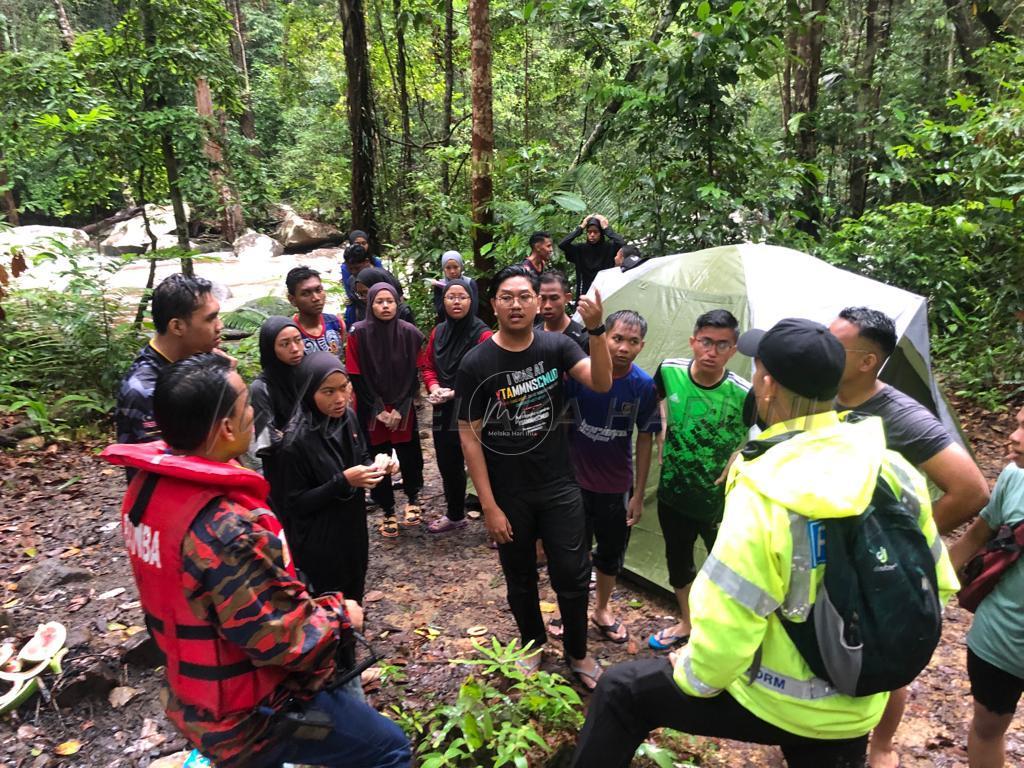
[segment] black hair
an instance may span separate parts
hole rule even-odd
[[[637,246],[630,244],[626,244],[621,247],[620,250],[624,260],[631,256],[641,257],[641,252]]]
[[[546,283],[556,282],[560,283],[563,292],[570,292],[571,288],[568,279],[562,270],[552,269],[543,272],[539,277],[539,284],[542,285]]]
[[[536,244],[543,242],[544,240],[551,239],[551,235],[545,231],[536,231],[529,237],[529,245],[532,250]]]
[[[883,352],[883,361],[887,359],[895,350],[897,343],[897,335],[894,321],[882,312],[865,307],[846,307],[839,314],[839,318],[845,320],[858,328],[859,336],[877,344]]]
[[[366,248],[359,244],[352,244],[345,249],[343,259],[346,264],[355,264],[370,260],[370,256]]]
[[[695,336],[701,329],[709,327],[729,329],[733,331],[734,336],[738,336],[738,330],[739,324],[737,319],[732,313],[725,309],[714,309],[700,315],[696,320],[693,331]]]
[[[629,326],[637,327],[640,331],[641,339],[645,338],[648,328],[648,324],[644,317],[634,310],[623,309],[625,310],[619,310],[607,316],[605,323],[606,330],[610,332],[617,322]]]
[[[188,321],[193,313],[200,308],[204,296],[212,292],[212,283],[204,278],[177,273],[168,276],[155,288],[151,300],[151,314],[157,334],[166,334],[170,320],[177,318]]]
[[[347,239],[349,243],[354,244],[357,238],[361,237],[365,239],[369,242],[369,238],[368,234],[364,231],[359,229],[354,229],[348,233]]]
[[[517,277],[523,277],[527,278],[534,292],[538,292],[540,283],[535,273],[521,264],[514,264],[502,268],[494,277],[491,283],[490,292],[490,298],[495,298],[499,289],[503,282],[509,279]]]
[[[299,266],[290,270],[286,276],[286,286],[289,295],[294,295],[299,284],[311,278],[320,278],[320,272],[306,266]]]
[[[232,412],[239,395],[227,379],[231,372],[230,359],[214,353],[203,353],[187,358],[160,369],[153,394],[154,418],[163,438],[171,448],[182,451],[192,451],[200,447],[207,438],[213,426]]]

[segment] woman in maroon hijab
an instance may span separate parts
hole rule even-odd
[[[346,364],[356,395],[356,412],[373,454],[397,452],[407,502],[401,524],[408,526],[418,525],[422,515],[416,499],[423,485],[423,460],[413,401],[419,389],[417,360],[424,338],[415,326],[398,318],[399,298],[395,289],[387,281],[372,285],[367,296],[367,310],[365,319],[355,324],[349,336],[346,351]],[[389,475],[371,491],[371,498],[383,509],[384,517],[379,529],[382,536],[392,538],[399,534],[392,483]]]

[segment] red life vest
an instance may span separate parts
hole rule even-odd
[[[117,444],[107,447],[100,455],[110,463],[140,469],[130,484],[122,506],[122,528],[148,629],[166,658],[166,680],[179,701],[210,711],[215,719],[234,713],[252,710],[271,694],[289,674],[279,667],[255,666],[243,649],[223,638],[213,622],[198,617],[186,599],[183,584],[182,544],[198,514],[212,501],[221,497],[259,514],[258,524],[282,540],[286,568],[294,576],[294,569],[279,521],[265,506],[269,485],[262,476],[235,463],[220,463],[196,457],[171,455],[162,441],[139,444]]]

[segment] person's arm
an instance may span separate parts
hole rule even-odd
[[[958,572],[994,537],[996,532],[991,528],[984,518],[978,516],[967,529],[949,548],[949,556],[954,568]]]
[[[435,367],[433,349],[434,351],[434,343],[437,327],[431,330],[431,332],[426,345],[421,352],[419,360],[419,366],[424,385],[430,394],[436,389],[441,387]]]
[[[254,433],[252,450],[255,455],[272,447],[280,440],[280,435],[273,425],[274,416],[272,403],[266,383],[261,379],[256,379],[250,387],[250,402],[254,411]]]
[[[989,487],[982,474],[968,453],[958,444],[952,443],[921,464],[919,468],[944,494],[933,505],[933,515],[940,533],[948,533],[975,517],[989,500]]]
[[[653,451],[654,433],[650,432],[639,432],[636,441],[636,464],[634,478],[633,493],[627,509],[627,525],[631,527],[641,520],[644,505],[646,489]]]
[[[487,530],[493,540],[499,544],[512,542],[512,527],[504,513],[497,504],[491,486],[482,444],[479,437],[483,427],[483,419],[478,419],[470,422],[459,418],[460,441],[467,467],[481,505]]]
[[[569,374],[577,381],[595,392],[605,393],[610,390],[613,382],[611,357],[607,345],[606,335],[603,331],[600,335],[590,335],[590,355],[580,360],[570,367]],[[599,291],[595,290],[593,298],[585,295],[579,298],[578,310],[588,330],[596,328],[601,324],[603,308]]]
[[[577,255],[578,247],[572,242],[583,233],[583,227],[577,226],[574,230],[567,235],[558,243],[558,247],[566,256],[567,260],[574,263]]]
[[[610,226],[606,226],[603,231],[604,236],[609,239],[613,245],[613,254],[625,245],[624,237],[613,230]]]
[[[256,666],[273,666],[313,676],[313,684],[304,686],[313,691],[332,674],[339,636],[352,626],[341,593],[329,593],[313,599],[302,584],[285,569],[282,541],[259,524],[256,514],[222,499],[215,509],[199,516],[182,544],[184,591],[192,609],[199,617],[214,617],[219,631],[229,642],[242,648]]]

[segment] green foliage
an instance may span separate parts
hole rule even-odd
[[[42,435],[64,437],[74,428],[92,423],[112,410],[118,383],[144,340],[123,315],[115,295],[107,286],[108,277],[121,265],[121,258],[86,262],[82,254],[71,249],[54,247],[53,252],[41,255],[40,259],[59,259],[68,265],[59,273],[66,286],[62,291],[37,289],[15,291],[5,300],[6,320],[0,328],[0,410],[27,415]]]

